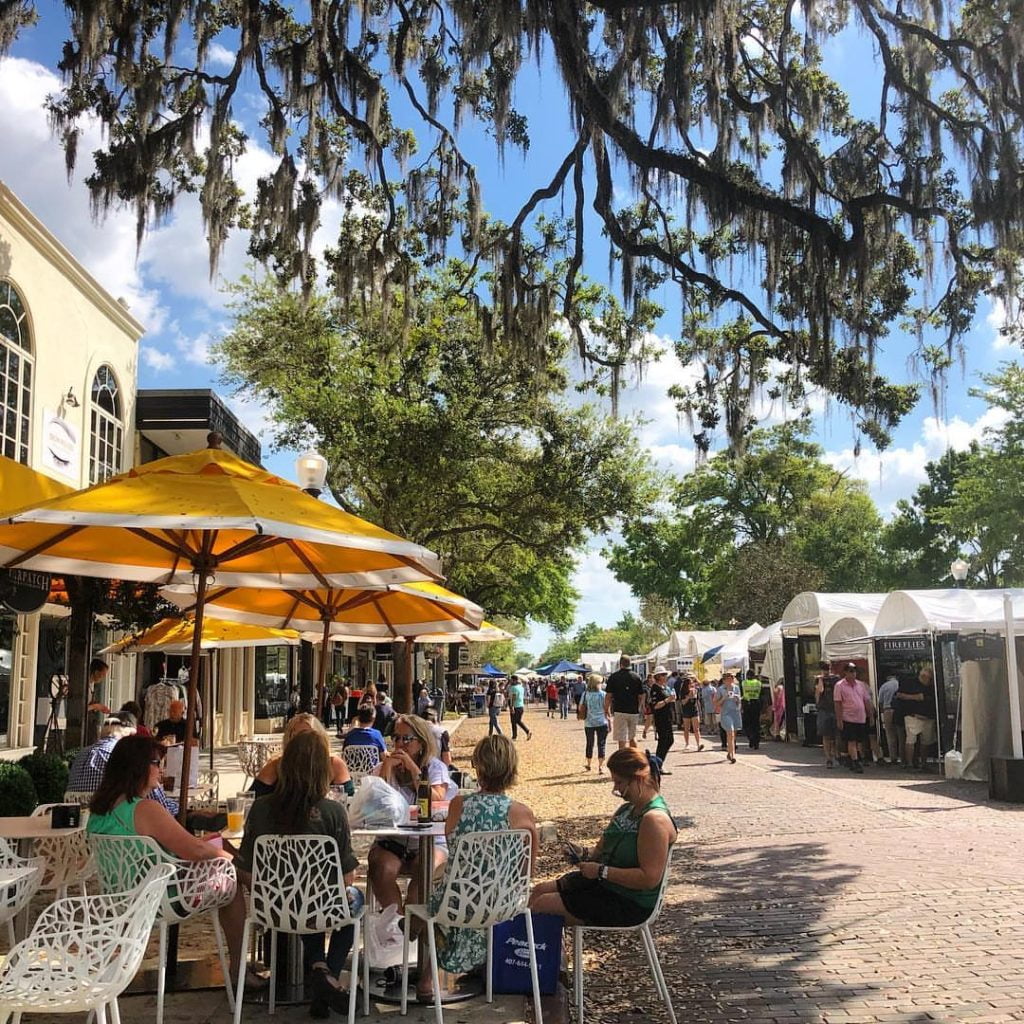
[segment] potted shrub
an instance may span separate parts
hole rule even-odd
[[[0,817],[29,815],[38,804],[37,793],[31,776],[27,770],[18,763],[0,761]]]
[[[27,770],[33,781],[39,803],[61,803],[66,790],[69,776],[69,768],[62,757],[56,754],[34,753],[22,758],[18,763]]]

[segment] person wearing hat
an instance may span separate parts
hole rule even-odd
[[[857,773],[864,773],[860,757],[860,746],[867,743],[868,735],[868,725],[874,720],[874,709],[870,692],[864,682],[858,679],[856,663],[850,662],[845,666],[842,679],[836,684],[833,693],[837,727],[841,730],[847,747],[851,770]]]
[[[674,742],[674,727],[673,710],[676,699],[675,691],[668,685],[668,670],[664,665],[658,665],[653,672],[654,679],[648,695],[648,705],[651,710],[657,739],[656,755],[663,765],[669,750]],[[663,769],[661,774],[672,774]]]

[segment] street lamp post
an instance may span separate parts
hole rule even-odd
[[[308,494],[314,497],[319,497],[325,486],[328,468],[327,460],[320,453],[311,449],[298,457],[296,461],[296,473],[300,487]]]
[[[956,589],[962,587],[969,571],[970,566],[968,562],[959,556],[950,564],[950,573],[953,579]]]

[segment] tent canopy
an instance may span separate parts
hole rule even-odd
[[[999,629],[1003,622],[1003,595],[1009,593],[1014,604],[1015,617],[1024,614],[1024,588],[991,590],[949,589],[895,591],[888,595],[877,616],[871,633],[876,636],[890,636],[933,632],[954,631],[965,628],[982,628]]]
[[[622,651],[613,652],[584,652],[579,655],[579,664],[587,666],[593,671],[605,675],[612,673],[618,669]]]
[[[507,673],[498,668],[488,661],[484,666],[480,674],[488,677],[497,678],[506,678]]]
[[[555,674],[574,673],[585,673],[588,671],[586,666],[573,663],[564,659],[553,665],[545,666],[537,671],[544,676]]]
[[[868,658],[872,642],[868,636],[872,632],[877,616],[866,614],[861,616],[847,616],[837,619],[822,638],[822,656],[830,661],[846,658]]]
[[[758,623],[754,623],[742,630],[689,630],[675,631],[669,636],[667,657],[673,658],[689,656],[700,657],[706,656],[708,651],[718,648],[724,659],[723,664],[738,664],[746,661],[750,637],[760,633],[763,627]]]
[[[782,633],[780,620],[768,626],[764,627],[749,637],[747,644],[749,652],[762,652],[767,649],[769,645],[775,642],[781,642]]]
[[[802,633],[818,634],[824,639],[838,619],[849,617],[859,619],[864,625],[862,636],[867,635],[870,630],[868,619],[873,623],[887,597],[885,594],[871,593],[867,594],[802,592],[793,598],[782,613],[780,627],[785,635],[798,635]]]

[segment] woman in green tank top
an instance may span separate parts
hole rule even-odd
[[[660,781],[644,754],[628,746],[608,758],[607,767],[614,786],[613,792],[626,801],[616,812],[596,847],[578,864],[577,869],[554,881],[539,883],[531,893],[530,906],[535,913],[550,913],[564,917],[568,923],[610,927],[620,927],[640,924],[650,916],[656,904],[670,849],[676,838],[676,830],[667,805],[660,793]]]

